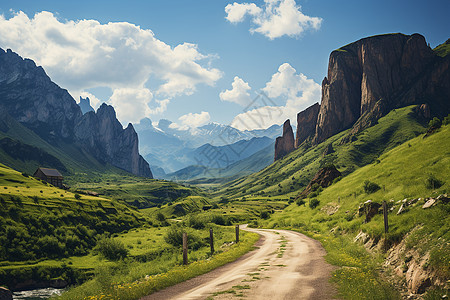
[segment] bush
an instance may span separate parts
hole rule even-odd
[[[156,219],[161,222],[164,222],[166,218],[165,217],[163,213],[159,212],[158,212],[156,216]]]
[[[433,119],[429,121],[429,127],[432,128],[432,127],[436,128],[440,128],[442,124],[441,120],[439,118],[435,117]]]
[[[270,217],[270,213],[267,211],[262,211],[260,214],[260,218],[264,219],[268,219]]]
[[[445,125],[446,125],[450,124],[450,113],[448,116],[444,117],[442,124]]]
[[[299,206],[304,205],[307,203],[302,199],[298,199],[296,202],[296,204]]]
[[[190,249],[197,250],[206,244],[202,241],[202,240],[197,234],[192,231],[187,232],[188,231],[184,228],[174,225],[169,228],[169,229],[164,237],[164,238],[167,243],[172,245],[176,247],[180,247],[182,246],[182,242],[183,232],[186,232],[188,236],[188,248]]]
[[[427,177],[425,185],[427,189],[437,189],[441,187],[444,183],[444,182],[438,179],[432,174],[431,174]]]
[[[219,225],[227,225],[228,222],[224,216],[216,214],[217,215],[213,215],[211,219],[211,222],[216,224]]]
[[[79,200],[80,198],[81,200],[81,195],[77,193],[74,195],[75,199]]]
[[[99,240],[97,244],[96,249],[101,255],[107,259],[114,261],[115,261],[126,258],[128,255],[128,251],[123,243],[119,241],[109,238],[104,238],[100,240]]]
[[[204,221],[199,218],[199,217],[194,215],[190,215],[188,221],[189,228],[190,227],[196,229],[202,229],[206,226]]]
[[[311,199],[309,202],[309,207],[312,209],[316,208],[320,203],[320,201],[316,199]]]
[[[367,179],[364,183],[363,187],[366,194],[370,194],[375,192],[382,188],[377,184],[368,180]]]

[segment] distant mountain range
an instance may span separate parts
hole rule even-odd
[[[263,130],[250,130],[242,131],[230,126],[216,123],[211,123],[194,129],[182,130],[175,128],[171,128],[172,121],[161,119],[156,127],[149,118],[144,118],[138,124],[133,125],[139,137],[140,151],[153,168],[157,168],[162,168],[165,173],[171,173],[185,168],[189,166],[201,166],[211,169],[220,169],[225,168],[243,159],[245,159],[272,144],[275,138],[283,133],[281,125],[275,125]],[[266,161],[263,165],[259,165],[256,169],[262,168],[266,166]],[[158,174],[162,174],[159,169]]]

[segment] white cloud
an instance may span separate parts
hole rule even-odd
[[[0,47],[9,48],[23,56],[35,60],[38,65],[42,65],[51,78],[60,85],[75,94],[97,87],[109,87],[114,92],[110,102],[114,104],[120,118],[127,115],[127,120],[136,119],[133,114],[143,115],[141,110],[119,111],[128,107],[143,107],[142,95],[149,92],[161,99],[159,111],[153,109],[153,113],[164,111],[170,99],[178,95],[193,94],[199,84],[213,85],[222,75],[220,70],[210,67],[209,64],[213,56],[200,53],[196,44],[187,43],[180,44],[173,47],[156,38],[152,31],[127,22],[113,22],[102,24],[95,20],[59,20],[53,13],[43,11],[30,18],[23,12],[19,12],[9,19],[0,14]],[[137,101],[136,105],[118,102],[124,98],[126,89],[138,90],[136,99],[127,94],[127,100]],[[154,79],[159,84],[151,91],[146,92],[147,83]],[[145,113],[150,114],[152,110],[144,109]]]
[[[246,106],[250,104],[252,100],[249,92],[251,88],[248,83],[243,80],[237,76],[235,76],[232,85],[232,89],[230,90],[226,90],[220,93],[219,96],[222,101],[227,101],[236,103],[242,106]]]
[[[110,98],[110,102],[116,110],[117,116],[124,126],[125,125],[130,122],[133,123],[138,123],[142,119],[150,114],[151,110],[148,104],[153,98],[153,95],[150,90],[146,89],[119,88],[114,90],[112,95]]]
[[[286,119],[290,119],[292,124],[296,124],[296,114],[314,103],[320,101],[321,93],[321,88],[319,84],[308,78],[302,73],[298,74],[294,68],[288,63],[284,63],[278,68],[278,72],[273,75],[271,79],[262,90],[263,94],[257,99],[249,110],[236,116],[232,122],[232,126],[242,130],[261,129],[266,128],[274,124],[282,124]],[[286,103],[282,106],[275,105],[275,98],[282,98]]]
[[[179,124],[175,123],[171,123],[168,127],[183,130],[194,129],[203,125],[207,124],[210,120],[210,114],[207,112],[203,111],[200,113],[189,113],[182,116],[178,118],[179,122]]]
[[[253,3],[242,3],[242,4],[234,2],[233,4],[229,4],[225,7],[225,11],[227,14],[226,18],[229,22],[234,23],[242,22],[245,17],[246,13],[247,14],[254,16],[261,14],[262,9],[258,7]]]
[[[224,8],[227,15],[225,18],[232,23],[242,22],[248,13],[252,18],[251,21],[255,26],[249,30],[252,33],[256,32],[264,35],[272,40],[283,36],[296,37],[303,33],[304,31],[309,29],[316,30],[320,28],[322,22],[322,18],[316,17],[312,17],[305,15],[301,12],[301,6],[296,4],[295,0],[265,0],[262,9],[253,3],[237,3],[229,4]]]

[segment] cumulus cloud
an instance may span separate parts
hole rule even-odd
[[[242,106],[246,106],[250,104],[252,100],[249,92],[251,88],[248,83],[243,80],[237,76],[235,76],[232,85],[232,89],[230,90],[226,90],[220,93],[219,96],[222,101],[227,101],[236,103]]]
[[[252,3],[238,3],[228,4],[225,8],[226,18],[229,22],[234,23],[242,22],[247,14],[251,16],[251,21],[254,26],[250,30],[251,34],[255,32],[262,34],[272,40],[283,36],[296,37],[303,33],[304,31],[309,29],[316,30],[320,28],[322,22],[322,18],[316,17],[311,17],[306,15],[301,12],[301,6],[296,4],[295,0],[265,0],[263,7],[259,7]]]
[[[227,14],[226,18],[229,22],[234,23],[242,22],[244,19],[246,14],[248,14],[254,16],[260,15],[262,11],[261,8],[260,8],[253,3],[242,3],[242,4],[234,2],[233,4],[229,4],[225,7],[225,11]]]
[[[110,98],[110,102],[112,106],[116,109],[117,116],[120,121],[124,124],[129,123],[127,122],[136,123],[142,119],[150,114],[150,108],[147,104],[152,100],[153,96],[152,92],[148,89],[120,88],[116,88]]]
[[[89,98],[91,107],[92,107],[95,111],[102,103],[103,102],[94,95],[88,92],[84,91],[75,91],[71,92],[72,97],[78,102],[80,97],[87,98],[87,97]]]
[[[144,108],[144,102],[152,99],[152,94],[161,99],[159,109],[154,109],[153,113],[164,111],[170,99],[178,95],[193,94],[199,84],[213,85],[221,76],[221,71],[208,65],[213,56],[200,53],[196,44],[184,43],[173,47],[156,38],[152,31],[127,22],[113,22],[102,24],[95,20],[59,20],[53,13],[44,11],[29,17],[23,12],[16,13],[8,19],[0,15],[0,48],[10,48],[23,56],[35,60],[38,65],[42,65],[51,78],[64,88],[80,93],[91,88],[100,87],[109,87],[113,92],[110,102],[116,106],[119,117],[128,116],[128,120],[137,119],[133,114],[152,113],[152,109]],[[146,88],[151,80],[156,80],[154,90],[150,91]],[[125,99],[129,100],[130,104],[118,102]],[[134,101],[136,101],[136,108],[132,108]],[[126,108],[133,111],[119,111]]]
[[[168,127],[183,130],[194,129],[203,125],[207,124],[210,120],[210,114],[207,112],[203,111],[200,113],[190,113],[183,115],[182,116],[178,118],[179,122],[180,123],[171,123]]]
[[[291,123],[295,124],[297,113],[305,109],[312,104],[319,101],[321,96],[321,86],[312,80],[307,78],[303,73],[297,74],[296,70],[288,63],[284,63],[278,69],[269,82],[267,82],[260,95],[246,111],[236,116],[232,122],[232,126],[242,130],[261,129],[266,128],[273,124],[282,124],[286,119],[290,119]],[[283,106],[276,105],[276,99],[281,99],[285,102]]]

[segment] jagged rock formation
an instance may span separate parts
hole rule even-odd
[[[75,133],[75,137],[79,144],[80,144],[97,158],[103,161],[125,170],[131,173],[147,177],[152,177],[148,163],[139,155],[138,148],[138,136],[130,122],[125,130],[116,118],[116,114],[113,107],[103,103],[96,112],[89,112],[84,115],[76,125]]]
[[[283,125],[283,133],[281,137],[277,137],[276,139],[275,146],[275,152],[274,159],[275,161],[283,157],[294,150],[294,137],[292,128],[290,124],[290,120],[286,120],[284,124]]]
[[[320,169],[309,183],[305,189],[301,192],[297,198],[304,198],[310,193],[313,191],[313,185],[318,184],[316,185],[320,186],[324,188],[327,187],[332,184],[333,180],[338,177],[342,175],[341,174],[336,168],[334,165],[330,165],[332,166],[327,166]]]
[[[80,102],[77,104],[79,105],[82,112],[84,114],[91,111],[95,111],[93,107],[90,105],[90,101],[89,97],[83,98],[80,95]]]
[[[439,110],[444,106],[447,112],[449,108],[448,99],[450,95],[450,74],[449,69],[450,57],[442,58],[435,54],[427,45],[424,37],[418,34],[414,34],[410,36],[401,34],[389,34],[362,39],[332,52],[330,57],[327,77],[322,82],[322,100],[315,131],[313,142],[318,143],[343,130],[353,126],[351,134],[355,134],[361,130],[372,125],[382,116],[394,108],[401,107],[412,104],[428,103],[432,109]]]
[[[8,49],[6,52],[0,49],[0,104],[12,117],[40,135],[46,139],[53,137],[69,138],[73,135],[73,131],[76,120],[80,118],[82,114],[78,106],[68,92],[52,82],[45,72],[42,67],[37,67],[33,61],[29,59],[23,59],[17,54]]]
[[[36,133],[45,140],[53,144],[57,144],[61,141],[79,146],[100,161],[106,162],[139,176],[152,177],[148,163],[138,153],[138,137],[131,124],[124,130],[117,119],[114,110],[111,106],[103,105],[96,113],[92,111],[83,115],[81,109],[67,91],[52,82],[41,67],[37,67],[33,61],[28,59],[23,59],[18,55],[10,50],[4,51],[0,48],[0,109],[4,110],[12,117]]]
[[[317,102],[303,111],[297,114],[297,130],[295,144],[295,148],[299,147],[301,143],[308,139],[309,137],[313,136],[315,132],[316,122],[318,115],[320,107],[321,106]]]

